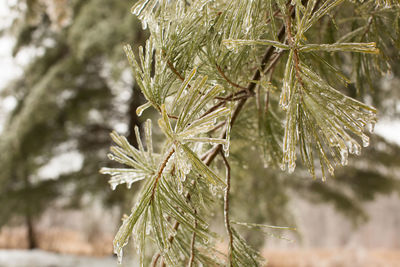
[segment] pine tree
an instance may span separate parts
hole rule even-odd
[[[312,178],[326,180],[327,174],[334,175],[335,166],[347,165],[349,153],[358,155],[370,143],[367,128],[372,132],[377,119],[376,110],[371,104],[375,77],[391,71],[390,55],[398,56],[399,40],[399,1],[355,1],[333,0],[285,1],[281,0],[183,1],[140,0],[133,6],[132,11],[151,34],[144,47],[140,47],[137,57],[129,45],[124,46],[137,83],[148,102],[137,109],[138,116],[150,106],[160,113],[157,123],[164,139],[153,148],[152,131],[156,131],[151,120],[146,121],[143,141],[137,128],[136,133],[138,148],[132,147],[126,138],[113,131],[111,135],[114,142],[109,158],[127,166],[123,168],[101,168],[102,173],[111,175],[110,185],[114,188],[125,183],[129,189],[136,181],[142,181],[140,192],[130,215],[125,217],[114,241],[114,250],[121,262],[123,249],[132,236],[143,266],[222,266],[262,266],[262,258],[258,252],[250,247],[239,232],[239,227],[267,228],[272,226],[236,221],[231,215],[231,183],[236,177],[232,163],[236,161],[229,151],[241,150],[242,154],[249,155],[250,144],[242,141],[256,139],[256,150],[268,168],[279,167],[292,173],[300,159]],[[215,249],[215,234],[209,228],[212,210],[222,215],[226,231],[225,243],[229,246],[226,255]]]
[[[116,123],[125,122],[131,127],[141,124],[135,111],[143,100],[137,96],[139,92],[131,80],[119,81],[122,74],[129,67],[123,56],[122,44],[126,41],[140,43],[146,36],[140,31],[137,19],[126,12],[131,4],[124,2],[94,1],[30,1],[21,0],[9,7],[17,14],[10,29],[2,33],[15,37],[14,56],[28,47],[36,52],[24,70],[24,74],[1,91],[1,98],[12,97],[16,100],[17,106],[9,115],[1,136],[0,149],[7,152],[0,155],[0,201],[2,205],[0,212],[0,227],[11,222],[23,222],[27,225],[32,248],[36,246],[34,224],[49,207],[59,207],[61,198],[64,207],[77,208],[82,206],[81,198],[89,196],[102,199],[108,205],[131,205],[125,189],[115,192],[103,189],[107,188],[107,180],[99,178],[98,169],[110,144],[108,134]],[[43,179],[38,171],[60,154],[76,151],[82,156],[83,164],[81,169],[59,174],[51,179]],[[129,98],[121,99],[120,92],[124,92]],[[127,132],[132,143],[134,133]],[[118,31],[113,27],[119,25]]]

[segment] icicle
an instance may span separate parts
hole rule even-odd
[[[350,154],[354,154],[355,152],[355,148],[353,143],[351,142],[349,142],[348,146],[348,150]]]
[[[353,148],[355,154],[358,155],[362,154],[361,153],[361,148],[359,144],[358,143],[354,143],[353,146],[354,146],[354,150]]]
[[[238,53],[239,51],[239,45],[235,44],[232,40],[223,40],[222,42],[228,50],[233,51],[231,52]]]
[[[118,265],[119,264],[123,263],[122,262],[123,254],[123,246],[120,246],[118,242],[117,242],[115,246],[114,247],[114,254],[118,255],[117,256]]]
[[[341,162],[342,166],[346,166],[348,163],[348,151],[346,149],[342,149],[340,152],[341,158]]]
[[[369,145],[369,137],[365,135],[362,135],[363,147],[368,147]]]
[[[128,181],[126,183],[127,189],[131,189],[132,183],[133,185],[133,180]]]
[[[290,162],[288,165],[288,171],[289,173],[293,173],[295,169],[296,165],[296,163],[294,162]]]
[[[286,169],[286,163],[284,162],[282,162],[279,166],[282,171],[285,171]]]
[[[371,132],[369,133],[373,133],[374,132],[375,124],[376,123],[372,122],[368,124],[368,130]]]
[[[334,167],[333,169],[332,165],[329,164],[327,167],[328,167],[328,171],[332,177],[333,175],[334,177]]]
[[[140,106],[136,109],[136,112],[137,116],[141,117],[140,116],[142,115],[143,111],[150,107],[151,105],[151,103],[149,102],[146,103]]]
[[[118,182],[111,182],[110,180],[110,185],[112,190],[114,191],[119,184]]]

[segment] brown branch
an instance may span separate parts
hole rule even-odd
[[[243,89],[243,90],[238,91],[234,93],[231,93],[230,95],[223,97],[215,97],[215,99],[221,100],[228,101],[235,97],[236,96],[237,96],[244,93],[247,94],[247,89]]]
[[[271,58],[275,50],[274,46],[270,46],[267,50],[261,62],[260,69],[257,70],[247,88],[249,92],[253,92],[257,84],[256,81],[259,81],[261,77],[261,73],[266,67],[268,62]],[[208,167],[222,148],[222,145],[219,144],[214,146],[207,154],[209,154],[205,158],[205,163]],[[233,112],[231,122],[231,127],[233,125],[246,102],[248,98],[242,98],[238,103],[236,107]],[[283,25],[278,34],[278,39],[281,40],[285,37],[285,28]],[[220,138],[226,138],[226,129]]]
[[[371,15],[368,20],[368,24],[367,24],[365,29],[362,35],[361,40],[361,41],[365,38],[369,31],[373,21],[373,15]]]
[[[223,71],[220,66],[216,64],[216,67],[219,73],[228,83],[237,88],[244,89],[242,90],[247,90],[247,88],[240,85],[236,83],[235,83],[228,78]]]
[[[278,10],[274,12],[273,17],[276,17],[280,12],[280,10]],[[272,18],[268,18],[266,21],[266,23],[267,25],[270,21],[271,23]]]
[[[225,225],[229,240],[229,252],[228,254],[229,266],[233,266],[231,258],[232,258],[233,244],[233,237],[232,230],[230,225],[229,212],[229,199],[230,187],[231,173],[231,169],[228,161],[225,156],[223,151],[221,149],[220,151],[226,170],[226,185],[224,197],[224,217]]]
[[[177,121],[178,117],[174,115],[167,114],[168,117],[172,119],[176,119]]]
[[[186,80],[184,78],[177,70],[173,65],[171,62],[171,61],[168,60],[166,61],[168,66],[174,74],[176,74],[181,81],[182,81]]]
[[[163,162],[160,167],[153,185],[152,194],[152,200],[154,197],[155,191],[158,183],[167,164],[171,156],[174,154],[175,150],[176,149],[172,148],[167,156]]]
[[[153,258],[151,265],[152,267],[156,267],[157,264],[159,259],[160,259],[161,255],[162,254],[158,253],[154,255]]]
[[[278,53],[277,54],[272,60],[268,67],[266,67],[265,71],[264,69],[264,74],[268,74],[269,72],[273,73],[272,72],[275,68],[275,67],[278,62],[280,58],[283,54],[284,50],[283,50]],[[272,74],[271,75],[272,77]]]

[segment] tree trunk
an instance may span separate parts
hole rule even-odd
[[[28,249],[33,249],[38,248],[38,245],[36,237],[36,233],[33,220],[32,209],[30,205],[32,200],[33,201],[35,200],[31,199],[30,198],[29,194],[27,200],[26,198],[25,207],[25,222],[27,230],[27,233]],[[23,167],[21,173],[23,176],[25,184],[25,189],[27,193],[31,192],[31,184],[29,180],[29,176],[27,171],[25,167]]]
[[[32,217],[29,211],[28,211],[25,218],[26,219],[27,235],[28,245],[28,249],[33,249],[38,248],[38,242],[37,244],[36,234]]]

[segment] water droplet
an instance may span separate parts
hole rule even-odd
[[[234,44],[232,41],[228,40],[224,41],[223,42],[223,43],[227,49],[234,53],[238,53],[239,52],[238,45]]]
[[[375,125],[376,124],[372,122],[368,124],[368,129],[372,134],[374,131]]]
[[[141,116],[144,110],[145,110],[151,106],[151,103],[149,102],[146,103],[140,106],[136,109],[136,114],[139,116]]]
[[[344,166],[348,164],[348,151],[344,149],[343,148],[340,152],[341,158],[341,162],[342,166]]]
[[[229,141],[228,141],[224,144],[223,145],[223,149],[225,157],[228,157],[229,155],[229,150],[230,144],[229,146]]]
[[[348,148],[348,150],[350,154],[354,154],[355,152],[355,148],[353,143],[349,141],[347,144],[346,142],[346,144]]]
[[[286,164],[285,163],[281,163],[279,166],[282,171],[285,171],[286,167]]]
[[[182,195],[183,193],[183,186],[182,181],[181,183],[179,176],[178,178],[178,193]]]
[[[111,188],[113,191],[115,190],[119,183],[115,182],[110,182]]]
[[[266,170],[269,166],[269,161],[267,159],[263,158],[263,166]]]
[[[360,155],[361,153],[361,148],[359,144],[355,143],[354,145],[353,143],[354,149],[354,151],[356,155]]]
[[[369,137],[365,135],[363,135],[362,138],[363,143],[363,147],[368,147],[369,145]]]
[[[332,175],[330,176],[334,176],[334,168],[330,165],[328,165],[328,172]]]
[[[294,161],[288,164],[288,171],[289,173],[293,173],[295,169],[296,165],[296,164]]]
[[[123,251],[122,247],[120,246],[118,242],[117,242],[115,246],[114,247],[114,254],[118,255],[117,256],[117,260],[118,264],[121,264],[122,263]]]

